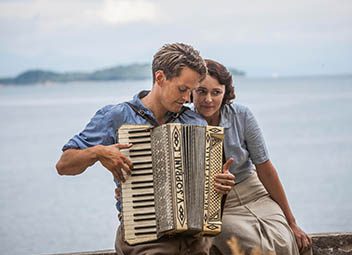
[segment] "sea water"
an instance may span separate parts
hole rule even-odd
[[[114,104],[128,100],[137,92],[151,87],[151,80],[139,81],[81,82],[62,84],[51,83],[26,86],[4,86],[0,87],[0,242],[0,254],[41,254],[84,251],[113,248],[116,229],[119,224],[115,207],[114,188],[111,174],[98,163],[78,176],[59,176],[55,169],[55,165],[61,154],[61,148],[72,136],[82,130],[88,121],[99,108],[107,104]],[[283,78],[235,78],[236,101],[250,107],[262,128],[272,161],[276,167],[286,191],[291,207],[299,225],[309,233],[323,232],[352,231],[352,76],[335,76],[329,77]]]

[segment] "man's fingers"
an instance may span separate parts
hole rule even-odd
[[[128,170],[133,168],[133,164],[129,158],[122,154],[121,153],[120,157],[124,164],[127,164],[129,168],[127,171],[125,171],[129,174],[130,174],[130,170]],[[132,147],[132,144],[115,144],[114,146],[119,149],[126,149]]]
[[[130,169],[134,168],[133,167],[133,164],[129,158],[128,157],[124,157],[123,160],[126,165],[127,163],[127,165],[129,169],[128,173],[130,176],[131,172]]]
[[[130,165],[128,165],[124,163],[123,163],[121,167],[122,167],[121,171],[123,172],[125,178],[127,178],[127,176],[131,175],[131,170],[129,166]]]
[[[125,180],[123,175],[120,169],[118,168],[110,170],[116,180],[124,182]]]
[[[116,148],[121,149],[126,149],[132,147],[132,144],[122,144],[116,143],[115,146]]]
[[[128,176],[131,175],[131,171],[129,165],[125,163],[121,163],[121,166],[116,168],[112,171],[110,172],[112,172],[114,176],[118,181],[125,182]]]
[[[121,170],[120,168],[116,170],[119,176],[121,182],[125,182],[126,180],[125,175],[123,173],[122,168]]]

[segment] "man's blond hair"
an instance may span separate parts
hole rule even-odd
[[[197,50],[196,50],[191,46],[186,44],[180,43],[173,43],[171,44],[166,44],[154,55],[153,60],[152,66],[153,78],[153,84],[155,81],[155,74],[158,70],[162,70],[168,80],[173,78],[179,76],[183,68],[187,67],[200,74],[202,81],[205,77],[206,73],[206,66],[204,61]]]

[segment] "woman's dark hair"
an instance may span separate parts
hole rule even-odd
[[[220,84],[225,86],[225,92],[224,96],[221,107],[225,104],[230,104],[235,97],[235,93],[233,83],[232,75],[227,69],[225,66],[213,60],[208,59],[204,59],[207,67],[207,73],[212,77],[217,80]]]

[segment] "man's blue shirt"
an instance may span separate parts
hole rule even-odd
[[[109,105],[102,108],[96,112],[96,113],[87,125],[84,130],[72,138],[63,146],[62,151],[73,148],[78,149],[85,149],[97,145],[110,145],[118,143],[118,138],[116,135],[117,130],[124,124],[145,124],[150,125],[148,121],[136,113],[130,107],[127,103],[122,103],[115,105]],[[179,116],[174,122],[184,124],[203,125],[201,126],[207,125],[206,121],[198,114],[190,110],[187,110]],[[135,95],[130,102],[138,108],[143,110],[147,114],[155,119],[155,117],[151,111],[144,106],[138,95]],[[118,201],[116,205],[117,208],[120,212],[121,208],[120,201]],[[116,180],[116,186],[120,185]]]

